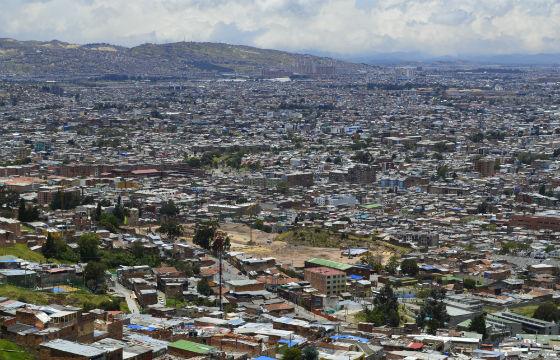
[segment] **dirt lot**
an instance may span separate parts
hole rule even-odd
[[[270,234],[257,230],[253,230],[253,244],[249,244],[251,236],[249,227],[242,224],[237,224],[228,223],[220,225],[220,229],[227,232],[231,240],[231,250],[240,251],[259,257],[275,257],[279,262],[297,267],[302,267],[305,260],[314,257],[318,257],[350,264],[358,262],[359,258],[350,258],[341,255],[341,250],[337,248],[313,247],[309,246],[293,245],[280,241],[275,241],[277,234]],[[385,263],[393,253],[384,248],[380,248],[374,253],[382,258]]]
[[[231,240],[231,251],[242,251],[256,257],[275,257],[278,262],[296,267],[303,267],[305,260],[314,257],[318,257],[350,264],[355,263],[359,261],[359,257],[350,258],[341,255],[341,249],[337,248],[308,246],[288,244],[287,242],[275,240],[278,234],[272,233],[267,233],[253,229],[252,234],[253,241],[251,244],[251,233],[250,229],[247,225],[235,223],[221,223],[220,230],[226,231]],[[370,250],[374,255],[379,257],[385,264],[394,252],[390,249],[386,247],[380,247]],[[193,234],[194,224],[183,224],[185,231],[185,237],[189,242]],[[144,234],[148,232],[148,227],[137,227],[135,231],[139,234]]]

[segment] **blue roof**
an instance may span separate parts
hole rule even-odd
[[[135,330],[151,331],[155,331],[156,329],[155,327],[149,326],[144,326],[133,324],[131,324],[127,326],[128,329]]]
[[[237,319],[232,319],[228,321],[228,324],[233,326],[245,324],[245,322],[244,320],[240,318],[235,318]]]
[[[361,343],[369,343],[369,339],[351,335],[334,335],[330,337],[333,340],[350,340],[357,341]]]
[[[411,299],[415,298],[416,297],[415,294],[409,293],[405,293],[401,294],[398,294],[398,298]]]
[[[363,278],[363,276],[357,275],[351,274],[353,275],[348,276],[349,279],[354,280],[362,280]]]
[[[287,345],[288,347],[292,347],[297,345],[301,343],[304,340],[291,339],[293,340],[281,339],[278,342],[278,343]]]
[[[425,265],[421,265],[420,268],[420,269],[425,270],[435,270],[436,268],[435,266],[426,264]]]
[[[254,359],[255,360],[277,360],[277,359],[265,356],[260,356]]]

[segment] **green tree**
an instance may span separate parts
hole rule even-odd
[[[121,223],[120,222],[118,218],[113,214],[111,213],[105,212],[101,214],[101,216],[99,220],[99,225],[104,228],[112,232],[117,232]]]
[[[0,207],[4,207],[5,206],[13,208],[17,206],[18,206],[20,199],[19,194],[14,191],[4,188],[6,187],[1,187],[3,188],[0,188]]]
[[[486,339],[487,333],[486,320],[486,316],[483,312],[482,314],[478,315],[472,319],[469,327],[469,331],[473,331],[478,333],[482,335],[484,340],[485,337]]]
[[[225,252],[229,251],[231,245],[230,240],[226,233],[222,231],[216,231],[212,239],[211,248],[212,253],[216,256],[222,254],[222,256]]]
[[[53,258],[56,256],[57,252],[54,236],[53,237],[52,233],[47,233],[47,238],[41,249],[42,253],[45,257],[46,258]]]
[[[161,233],[167,234],[169,236],[173,238],[181,236],[183,233],[183,228],[180,224],[175,221],[168,220],[170,221],[163,222],[157,231]]]
[[[541,320],[553,322],[560,320],[560,313],[557,307],[554,303],[550,302],[545,302],[547,303],[540,304],[535,311],[533,317]]]
[[[438,167],[437,170],[437,177],[441,179],[443,179],[447,178],[449,170],[449,169],[448,165],[444,164],[444,165]]]
[[[388,262],[385,266],[385,271],[390,274],[393,275],[395,275],[396,274],[399,263],[398,262],[398,257],[394,255],[392,256],[391,256]]]
[[[79,259],[77,254],[69,247],[61,236],[54,235],[48,232],[46,241],[43,245],[41,251],[45,258],[50,259],[56,259],[69,262],[77,262]]]
[[[92,233],[87,233],[82,235],[81,235],[78,241],[78,246],[80,258],[81,262],[87,262],[96,261],[100,259],[99,246],[99,242],[100,244],[99,238],[96,234]]]
[[[477,282],[473,279],[469,278],[465,278],[464,280],[463,278],[463,288],[471,290],[476,288],[476,286]]]
[[[308,346],[304,348],[302,352],[302,360],[318,360],[319,358],[319,354],[317,350],[314,346]]]
[[[401,266],[401,272],[407,275],[411,276],[415,276],[419,273],[419,268],[415,260],[413,259],[406,259],[402,261]]]
[[[98,202],[97,205],[94,215],[94,221],[99,221],[101,220],[102,212],[102,207],[101,202]]]
[[[198,168],[202,167],[202,162],[200,158],[198,157],[188,157],[185,159],[185,163],[189,166],[194,168]]]
[[[285,195],[288,194],[289,188],[288,183],[285,181],[279,181],[276,186],[276,190],[281,194]]]
[[[392,288],[389,284],[386,284],[375,297],[373,303],[376,309],[380,312],[382,321],[382,325],[387,325],[393,327],[398,327],[400,322],[398,310],[398,301],[396,296]]]
[[[450,318],[447,312],[445,302],[444,304],[445,294],[445,290],[438,288],[432,288],[418,314],[416,320],[417,325],[421,328],[426,328],[426,331],[430,334],[435,334],[438,328],[444,327]]]
[[[113,211],[113,215],[118,219],[121,224],[124,222],[125,216],[125,209],[123,205],[122,204],[122,199],[120,195],[119,194],[117,201],[117,203]]]
[[[281,351],[282,355],[282,360],[302,360],[302,353],[300,349],[296,347],[289,347],[287,346]]]
[[[24,199],[20,199],[18,211],[18,220],[22,222],[30,222],[38,220],[39,216],[39,212],[37,208],[33,206],[27,206]]]
[[[381,258],[375,256],[369,252],[367,253],[360,258],[361,262],[366,264],[370,266],[375,273],[379,273],[383,270],[383,266],[381,262]]]
[[[469,134],[469,139],[473,142],[478,143],[483,141],[484,139],[484,134],[481,132],[476,132],[478,133],[474,133],[470,135]]]
[[[105,273],[107,269],[104,263],[94,261],[89,261],[84,270],[84,278],[86,286],[94,293],[102,293],[106,290]]]
[[[205,296],[209,296],[214,294],[213,290],[212,289],[209,284],[209,280],[208,282],[207,278],[202,278],[197,284],[197,290],[199,294],[201,294]]]
[[[159,211],[159,212],[161,216],[174,217],[178,215],[179,213],[179,209],[172,199],[168,201],[163,203]]]
[[[214,221],[209,221],[205,222],[200,222],[195,225],[195,230],[193,238],[193,243],[203,248],[208,250],[210,249],[212,240],[216,232],[218,227],[218,223]]]

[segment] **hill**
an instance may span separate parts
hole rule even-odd
[[[111,75],[138,77],[189,77],[219,73],[235,73],[249,75],[259,75],[263,69],[276,69],[291,70],[300,60],[319,65],[334,65],[340,70],[355,70],[364,66],[327,58],[245,46],[202,42],[183,42],[163,44],[145,44],[130,48],[103,43],[82,45],[63,42],[55,40],[47,42],[33,41],[21,41],[4,38],[0,40],[0,77],[9,78],[78,78]]]

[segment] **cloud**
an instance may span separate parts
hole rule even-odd
[[[296,51],[313,51],[325,53],[349,55],[389,52],[420,52],[433,55],[528,53],[545,53],[560,52],[560,1],[556,0],[133,0],[3,0],[0,15],[0,36],[27,39],[47,40],[56,39],[77,43],[108,42],[130,46],[146,42],[197,41],[217,41]]]

